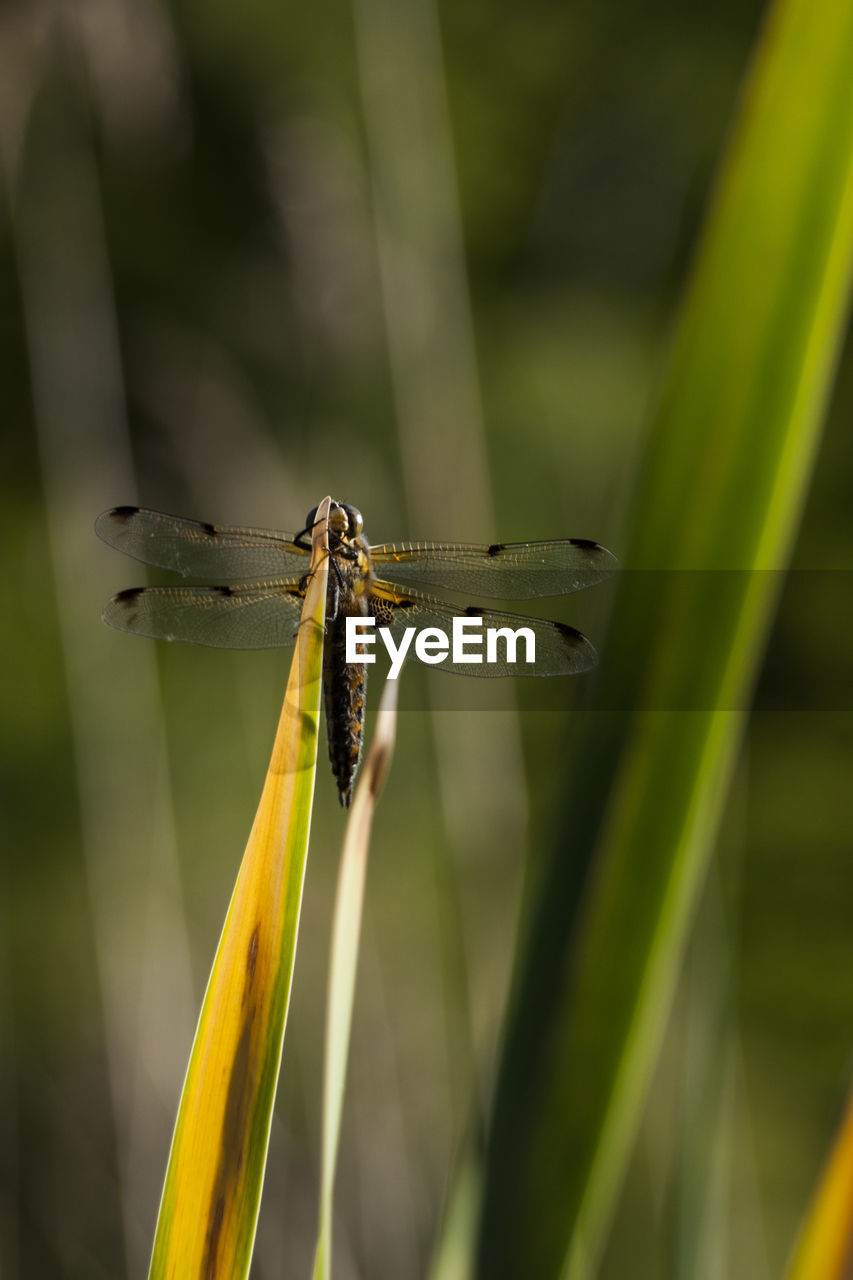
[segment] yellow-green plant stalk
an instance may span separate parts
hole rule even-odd
[[[397,680],[387,680],[384,689],[371,746],[365,761],[346,828],[338,878],[333,924],[327,1007],[323,1100],[323,1140],[318,1232],[312,1280],[328,1280],[331,1270],[333,1190],[339,1138],[357,966],[357,958],[371,831],[376,805],[390,766],[396,731]]]
[[[851,1273],[851,1259],[853,1255],[853,1095],[850,1097],[842,1124],[802,1229],[787,1280],[847,1280]]]
[[[686,937],[716,836],[759,662],[805,494],[848,310],[853,249],[853,8],[848,0],[779,0],[769,10],[690,284],[638,486],[630,538],[619,551],[625,565],[592,710],[565,784],[565,818],[538,890],[519,964],[497,1092],[479,1238],[477,1273],[484,1280],[594,1277],[672,1000]]]
[[[293,971],[316,768],[328,562],[327,522],[330,499],[319,506],[312,542],[311,572],[284,702],[265,783],[211,972],[182,1093],[159,1214],[150,1270],[151,1280],[238,1280],[249,1273]]]

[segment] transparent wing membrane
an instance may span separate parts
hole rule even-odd
[[[471,628],[466,644],[467,649],[482,656],[483,662],[454,661],[451,653],[435,666],[435,670],[481,677],[572,675],[588,670],[596,664],[596,652],[592,644],[577,630],[559,623],[493,610],[455,606],[419,592],[403,592],[386,582],[375,582],[371,601],[371,612],[379,626],[389,627],[397,645],[406,627],[439,627],[453,642],[453,619],[479,619],[482,628]],[[532,634],[535,658],[533,665],[526,661],[528,640],[521,634],[512,642],[506,634],[495,637],[495,662],[487,662],[486,633],[488,629],[516,633],[522,627]],[[413,640],[408,650],[409,657],[419,660]],[[515,661],[511,661],[512,643],[515,647]],[[372,651],[376,651],[380,644],[378,636]]]
[[[119,507],[103,513],[95,523],[96,533],[110,546],[151,566],[173,571],[183,576],[218,579],[282,578],[306,572],[310,561],[310,548],[302,549],[286,534],[260,529],[208,524],[137,507]]]
[[[567,594],[596,584],[611,575],[618,565],[611,553],[593,541],[566,539],[512,544],[388,543],[370,548],[369,560],[359,569],[373,616],[399,639],[406,627],[442,629],[452,641],[454,619],[480,619],[481,628],[472,627],[467,646],[485,659],[480,663],[448,655],[436,669],[475,676],[568,675],[587,670],[595,664],[595,649],[579,631],[559,623],[444,601],[417,589],[421,584],[450,592],[496,599],[530,599]],[[145,636],[225,648],[252,649],[288,646],[294,644],[304,595],[302,584],[310,563],[310,550],[287,534],[269,530],[208,524],[129,505],[105,512],[96,520],[96,533],[111,546],[149,565],[220,584],[131,589],[111,598],[103,617],[113,627]],[[345,596],[351,590],[357,557],[367,555],[354,508],[340,507],[354,526],[330,540],[332,564],[329,587]],[[490,651],[485,640],[490,629],[499,632]],[[532,642],[536,662],[525,661]],[[370,582],[369,564],[380,577]],[[408,655],[419,658],[413,644]]]
[[[387,579],[407,585],[426,586],[495,599],[532,599],[566,594],[592,586],[610,576],[618,566],[615,557],[597,543],[581,540],[559,540],[524,543],[486,545],[422,543],[387,543],[370,548],[376,572]]]
[[[190,586],[135,588],[121,592],[107,603],[103,616],[105,622],[117,629],[149,637],[221,648],[258,649],[292,646],[295,642],[304,596],[299,580],[244,584],[232,587]]]

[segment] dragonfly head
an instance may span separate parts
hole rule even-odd
[[[356,538],[362,534],[364,525],[362,514],[358,509],[349,504],[333,502],[330,509],[329,520],[329,531],[339,537]],[[312,529],[316,519],[318,508],[314,507],[308,514],[306,518],[306,529]]]

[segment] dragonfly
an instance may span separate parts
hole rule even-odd
[[[407,628],[437,628],[450,635],[455,619],[479,619],[485,629],[528,628],[535,641],[535,663],[527,675],[564,676],[585,672],[595,665],[596,649],[582,633],[566,624],[443,600],[421,588],[498,600],[523,600],[562,595],[594,585],[613,574],[617,559],[596,541],[573,539],[484,545],[434,542],[367,543],[361,512],[349,503],[332,501],[328,522],[329,567],[323,661],[323,683],[330,761],[342,806],[349,807],[363,743],[366,670],[364,662],[346,662],[346,619],[369,619],[401,642]],[[199,583],[129,588],[113,596],[104,607],[103,620],[118,630],[163,640],[234,649],[262,649],[294,645],[307,586],[316,506],[308,515],[299,535],[259,528],[216,525],[135,506],[119,506],[99,515],[94,530],[108,545],[148,565],[203,581]],[[521,674],[507,647],[488,663],[449,651],[436,669],[474,676],[513,676]],[[416,646],[406,652],[417,660],[436,664]]]

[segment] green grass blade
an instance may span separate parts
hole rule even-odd
[[[846,0],[783,0],[769,12],[684,309],[637,496],[634,527],[624,558],[629,570],[666,569],[666,574],[624,573],[598,691],[567,790],[564,836],[542,879],[520,963],[496,1099],[479,1243],[478,1274],[484,1279],[594,1275],[666,1019],[691,916],[709,859],[744,723],[744,713],[779,587],[775,570],[785,565],[807,484],[848,305],[853,239],[853,9]]]
[[[356,791],[345,834],[338,879],[333,924],[327,1010],[323,1098],[323,1140],[318,1232],[312,1280],[327,1280],[331,1273],[333,1189],[339,1139],[357,967],[357,958],[372,824],[376,806],[390,766],[396,732],[397,680],[387,680],[382,696],[375,731]]]
[[[314,531],[311,577],[270,765],[209,980],[184,1085],[164,1187],[149,1274],[151,1278],[195,1276],[233,1280],[249,1274],[294,962],[316,769],[328,557],[326,533],[329,499],[323,500]]]

